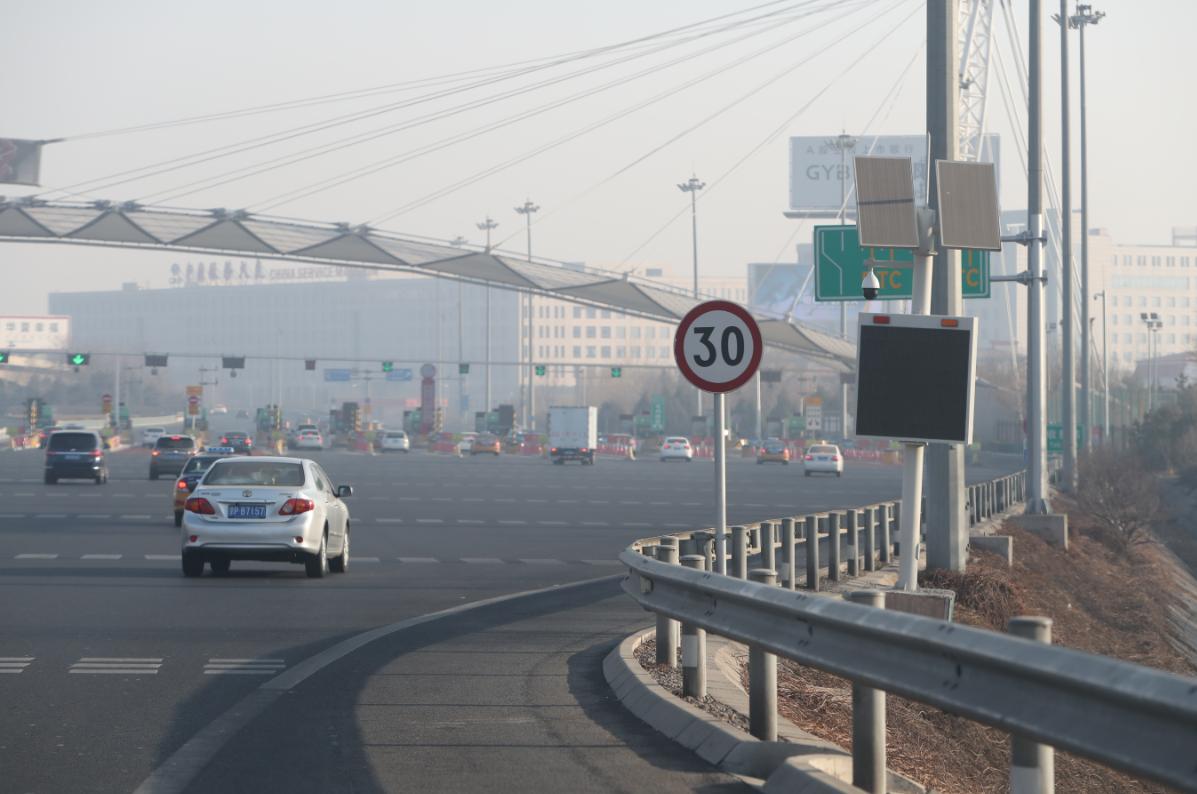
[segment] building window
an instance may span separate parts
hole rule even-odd
[[[49,328],[52,333],[57,333],[59,329],[58,323],[55,322],[50,324]]]
[[[44,327],[43,323],[39,322],[35,324],[35,330],[38,332],[42,332]]]
[[[630,329],[632,339],[637,339],[641,338],[641,330],[639,326],[635,326]]]
[[[608,360],[611,356],[611,347],[605,345],[601,347],[601,357]]]
[[[1182,256],[1180,259],[1180,265],[1182,268],[1186,268],[1190,266],[1190,258],[1187,256]]]
[[[662,346],[660,349],[660,356],[663,358],[668,358],[670,354],[668,346]]]
[[[581,334],[582,330],[580,326],[574,326],[572,330],[573,330],[573,338],[581,338]]]
[[[626,357],[627,353],[626,352],[626,347],[622,346],[618,346],[616,349],[616,356],[621,359]]]
[[[618,339],[625,339],[627,330],[625,326],[620,326],[615,329],[616,337]]]
[[[1139,296],[1138,306],[1142,308],[1147,306],[1147,300],[1146,296]]]
[[[1122,265],[1125,267],[1130,267],[1132,264],[1132,257],[1128,255],[1124,255],[1122,258]]]
[[[592,339],[596,337],[596,326],[586,326],[586,338]]]
[[[1118,315],[1114,314],[1116,315],[1113,315],[1111,324],[1113,325],[1117,325],[1118,323]]]
[[[640,348],[636,347],[630,347],[630,357],[633,359],[639,359],[641,356],[641,352]]]
[[[1165,258],[1165,263],[1167,267],[1175,267],[1175,257],[1169,256]]]
[[[586,307],[586,317],[589,319],[594,319],[596,316],[596,309],[593,307]]]
[[[573,306],[573,319],[580,319],[582,316],[582,307],[578,306]]]
[[[601,338],[606,339],[611,339],[611,326],[601,326]]]
[[[656,339],[656,327],[650,326],[645,329],[645,338],[650,339]]]
[[[1146,341],[1146,333],[1139,333],[1137,336],[1137,340],[1139,344],[1144,344]]]
[[[21,332],[28,332],[30,328],[30,324],[27,322],[22,322],[20,328]]]
[[[1161,306],[1161,299],[1158,295],[1151,298],[1151,307],[1157,308]]]
[[[592,359],[596,357],[596,346],[591,345],[587,347],[586,357]]]
[[[611,311],[607,309],[603,309],[601,312],[601,318],[606,319],[611,319]]]
[[[1161,263],[1161,257],[1157,256],[1151,256],[1151,267],[1159,267]]]
[[[581,357],[582,351],[580,346],[575,345],[573,348],[573,357],[576,359]]]
[[[647,346],[646,353],[648,358],[656,358],[656,346]]]

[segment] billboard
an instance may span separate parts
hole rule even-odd
[[[0,138],[0,183],[39,186],[40,157],[43,141]]]
[[[24,350],[66,350],[69,342],[71,317],[63,315],[9,315],[0,317],[0,348],[17,351]]]
[[[854,192],[855,176],[853,169],[853,156],[911,157],[915,200],[918,205],[926,204],[928,147],[927,135],[918,135],[884,135],[862,136],[854,139],[854,145],[842,154],[836,143],[837,135],[791,137],[790,142],[790,170],[789,203],[791,216],[827,218],[839,216],[841,204],[841,179],[847,200],[845,218],[854,218],[856,203]],[[999,135],[992,133],[985,136],[982,161],[1000,165]]]

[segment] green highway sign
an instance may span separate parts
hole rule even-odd
[[[1048,452],[1063,452],[1063,425],[1056,423],[1049,423],[1047,426],[1047,432],[1046,439]],[[1082,425],[1076,425],[1077,444],[1078,448],[1082,447],[1084,434]]]
[[[877,300],[894,300],[911,299],[913,291],[913,252],[908,249],[884,248],[864,248],[860,247],[857,226],[815,226],[814,239],[816,301],[863,301],[860,286],[871,264],[881,285]],[[963,298],[990,298],[990,260],[988,251],[966,249],[961,251]]]

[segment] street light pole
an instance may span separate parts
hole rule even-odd
[[[463,302],[463,286],[460,279],[457,283],[457,316],[458,360],[459,366],[458,381],[458,403],[457,410],[463,429],[470,430],[468,413],[464,410],[465,384],[465,378],[459,368],[464,359],[464,325]],[[450,246],[459,247],[465,244],[465,238],[459,236],[450,241]]]
[[[1101,299],[1102,305],[1102,359],[1103,381],[1103,443],[1109,444],[1110,422],[1109,412],[1110,404],[1109,381],[1108,340],[1107,322],[1106,291],[1102,290],[1093,296],[1094,300]]]
[[[847,153],[855,148],[858,140],[843,132],[826,142],[840,151],[841,161],[839,173],[841,188],[841,201],[839,213],[839,225],[844,226],[847,201],[846,179],[847,171]],[[840,433],[842,438],[848,438],[848,382],[841,380]],[[839,306],[840,336],[843,340],[847,338],[847,302],[841,301]]]
[[[1064,426],[1062,478],[1063,490],[1074,490],[1077,482],[1076,462],[1077,452],[1077,440],[1074,426],[1077,422],[1076,409],[1076,383],[1073,334],[1074,330],[1073,305],[1072,238],[1073,225],[1071,195],[1071,163],[1070,108],[1067,0],[1060,0],[1060,13],[1054,16],[1060,27],[1061,89],[1061,217],[1062,361],[1062,422]]]
[[[535,430],[534,367],[533,346],[533,300],[532,293],[528,292],[526,304],[527,312],[527,351],[528,355],[526,416],[526,427],[531,430]],[[527,261],[532,262],[532,249],[531,218],[533,213],[541,209],[527,198],[522,206],[514,208],[517,213],[523,215],[526,221]]]
[[[1028,229],[1029,233],[1028,270],[1030,280],[1028,285],[1027,382],[1028,389],[1029,483],[1026,512],[1030,514],[1050,514],[1046,459],[1046,420],[1044,409],[1046,393],[1043,302],[1044,290],[1041,256],[1042,232],[1042,208],[1041,51],[1041,0],[1029,0],[1028,69]]]
[[[693,271],[693,296],[697,301],[699,297],[697,233],[696,199],[698,191],[704,188],[705,184],[693,174],[688,181],[677,185],[680,190],[690,194],[692,209],[692,249]],[[703,408],[702,396],[702,390],[696,389],[696,411],[695,416],[701,416]]]
[[[484,410],[489,412],[492,406],[491,381],[491,291],[489,284],[485,289],[485,328],[484,332],[485,346],[485,371]],[[485,231],[486,235],[485,253],[489,254],[491,250],[491,231],[499,225],[488,215],[483,223],[476,223],[477,229]]]
[[[1140,318],[1147,328],[1148,358],[1148,401],[1147,410],[1149,414],[1154,408],[1154,393],[1156,389],[1156,352],[1158,352],[1158,342],[1157,333],[1164,323],[1157,312],[1141,312]]]
[[[1084,352],[1081,361],[1081,385],[1082,391],[1081,412],[1081,425],[1087,429],[1090,421],[1091,401],[1091,388],[1088,322],[1089,267],[1088,254],[1088,204],[1086,82],[1085,27],[1097,23],[1106,15],[1102,12],[1093,12],[1090,4],[1077,4],[1077,13],[1068,19],[1069,27],[1079,29],[1080,59],[1079,63],[1080,99],[1081,215],[1082,220],[1081,263],[1083,330],[1082,348]],[[1102,431],[1108,433],[1108,405],[1107,401]],[[1105,333],[1103,319],[1103,351]]]

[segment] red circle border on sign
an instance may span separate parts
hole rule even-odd
[[[763,341],[758,324],[748,311],[737,303],[721,300],[715,300],[702,303],[690,310],[680,321],[674,340],[674,358],[679,370],[689,382],[704,391],[712,393],[726,393],[738,389],[755,375],[763,355]],[[754,344],[754,351],[749,365],[742,374],[735,379],[723,384],[715,383],[705,380],[692,371],[685,360],[684,351],[685,335],[698,316],[711,311],[725,311],[735,315],[743,321],[748,328]]]

